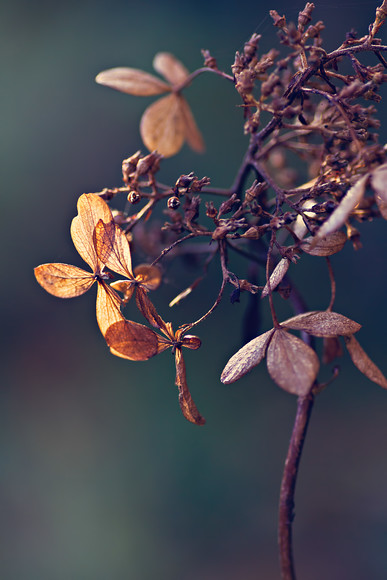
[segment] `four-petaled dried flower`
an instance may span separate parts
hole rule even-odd
[[[155,55],[153,63],[155,70],[165,78],[170,85],[153,75],[137,69],[125,67],[120,67],[109,69],[98,74],[96,78],[96,82],[129,94],[140,96],[150,96],[171,93],[149,106],[143,114],[140,125],[140,132],[144,143],[150,151],[156,150],[166,157],[175,155],[181,148],[186,140],[195,152],[204,152],[204,143],[189,106],[181,93],[182,85],[188,84],[189,73],[182,63],[169,53],[161,52]]]
[[[161,282],[161,272],[157,267],[144,264],[138,266],[132,271],[131,255],[129,245],[126,236],[120,227],[112,221],[106,223],[101,220],[99,220],[95,228],[95,246],[97,255],[101,261],[108,268],[119,275],[124,276],[128,280],[120,280],[111,283],[111,287],[123,294],[123,304],[127,303],[137,289],[136,298],[138,305],[142,303],[146,298],[146,293],[151,290],[158,288]]]
[[[83,295],[96,281],[98,285],[96,307],[97,321],[103,336],[110,325],[123,319],[120,309],[121,300],[114,290],[105,282],[111,278],[105,271],[105,264],[98,254],[96,248],[95,229],[98,223],[113,223],[113,218],[109,207],[103,199],[94,194],[83,194],[79,198],[77,206],[78,214],[73,220],[71,226],[71,236],[74,244],[79,254],[90,267],[93,272],[88,272],[76,266],[60,263],[49,263],[41,265],[35,268],[34,272],[37,280],[44,289],[55,296],[62,298],[70,298]]]
[[[191,328],[190,324],[181,327],[174,333],[170,322],[165,322],[158,316],[156,325],[164,336],[159,335],[151,329],[126,320],[113,324],[106,333],[105,338],[113,354],[131,360],[146,360],[167,349],[171,348],[175,358],[176,376],[175,383],[178,388],[180,406],[184,416],[189,421],[198,425],[203,425],[206,421],[200,414],[192,398],[187,384],[185,364],[182,353],[182,346],[194,350],[198,349],[202,343],[197,336],[184,334]],[[150,321],[155,322],[153,315]],[[141,334],[141,341],[138,340]]]

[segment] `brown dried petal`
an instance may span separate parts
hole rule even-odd
[[[289,268],[290,262],[288,258],[284,257],[279,262],[274,269],[269,279],[270,289],[273,290],[278,286],[283,279]],[[269,293],[269,285],[267,282],[262,291],[261,298],[266,297]]]
[[[340,252],[343,248],[347,240],[346,234],[342,231],[336,231],[316,241],[313,237],[308,238],[301,244],[300,248],[308,254],[315,256],[329,256]]]
[[[178,388],[179,394],[179,403],[184,416],[187,420],[197,425],[205,425],[205,419],[200,414],[192,398],[187,385],[185,363],[182,354],[181,349],[176,349],[175,354],[176,376],[175,384]]]
[[[182,111],[181,102],[181,97],[175,94],[171,94],[158,100],[147,108],[142,117],[140,125],[140,132],[144,143],[150,151],[156,150],[166,157],[174,156],[181,148],[184,142],[186,134],[185,119]]]
[[[276,384],[288,392],[300,396],[307,395],[317,376],[319,368],[319,361],[315,351],[299,338],[281,329],[276,329],[267,349],[267,367],[270,375]]]
[[[118,67],[106,70],[98,74],[95,80],[98,84],[104,85],[122,92],[138,96],[147,96],[158,95],[171,90],[170,86],[153,75],[137,69],[125,67]]]
[[[147,290],[156,290],[160,285],[162,279],[162,275],[160,269],[156,266],[145,264],[140,264],[134,269],[134,273],[136,280],[140,282]]]
[[[335,359],[343,354],[342,348],[338,337],[324,337],[323,344],[323,351],[322,360],[324,364],[329,364]]]
[[[106,266],[113,271],[119,274],[127,277],[131,279],[134,277],[131,268],[131,255],[129,245],[126,236],[119,226],[112,221],[107,224],[100,220],[97,224],[93,235],[95,248],[99,259]]]
[[[153,304],[149,298],[145,290],[138,286],[136,294],[136,303],[138,308],[142,314],[151,325],[157,328],[162,330],[166,328],[166,324],[157,312]]]
[[[345,222],[351,213],[364,196],[369,177],[369,173],[361,177],[348,191],[342,199],[339,204],[317,232],[312,242],[311,247],[315,246],[319,241],[329,234],[338,230]]]
[[[387,379],[380,370],[364,351],[357,340],[354,336],[345,337],[345,343],[352,360],[355,366],[368,378],[382,387],[387,389]]]
[[[295,330],[301,330],[318,337],[329,337],[350,335],[356,332],[361,328],[360,324],[338,313],[325,311],[311,311],[293,317],[281,323],[281,326]]]
[[[224,384],[228,384],[234,382],[243,376],[262,361],[265,355],[267,346],[274,332],[274,329],[272,329],[253,339],[245,345],[232,356],[227,363],[221,375],[221,380]]]
[[[98,324],[101,332],[104,337],[109,327],[115,323],[125,321],[120,309],[121,301],[118,295],[103,281],[98,283],[96,305],[96,315]]]
[[[105,339],[112,353],[117,356],[131,360],[147,360],[158,353],[158,340],[157,335],[154,331],[143,325],[130,321],[124,320],[111,325],[107,330],[105,334]]]
[[[155,55],[153,62],[153,66],[156,71],[167,79],[174,86],[178,85],[182,83],[186,80],[189,75],[189,73],[185,66],[176,58],[173,54],[165,52],[160,52]]]
[[[111,283],[110,285],[114,290],[119,292],[123,294],[122,304],[126,304],[131,299],[134,293],[135,289],[135,285],[134,281],[130,280],[119,280]]]
[[[95,280],[94,274],[74,266],[60,263],[49,263],[38,266],[34,270],[35,276],[38,282],[46,291],[55,296],[63,298],[72,298],[83,294],[94,284]]]
[[[203,138],[198,128],[190,108],[184,97],[180,96],[180,101],[182,113],[184,118],[185,128],[185,137],[187,142],[193,151],[199,153],[203,153],[205,149],[205,146]]]
[[[95,194],[83,194],[79,198],[77,204],[78,214],[72,221],[70,231],[73,242],[78,252],[83,259],[92,269],[95,273],[100,269],[101,265],[100,261],[97,257],[94,241],[94,231],[99,219],[106,223],[113,221],[113,219],[110,208],[102,198]]]
[[[376,170],[371,173],[371,184],[373,189],[375,193],[375,199],[378,206],[380,212],[384,219],[387,219],[387,162],[376,169]]]

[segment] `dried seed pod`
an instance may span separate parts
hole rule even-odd
[[[130,175],[132,175],[135,171],[139,160],[141,156],[141,151],[138,151],[130,157],[122,161],[122,169],[123,179],[125,183],[128,183]]]
[[[212,219],[216,218],[218,212],[217,211],[212,201],[208,202],[206,202],[206,216]]]
[[[141,200],[141,196],[140,195],[137,191],[133,190],[129,192],[127,197],[128,201],[132,204],[136,204]]]
[[[250,203],[255,199],[267,188],[267,184],[264,182],[258,182],[256,179],[251,186],[250,188],[245,191],[245,201],[249,203]]]
[[[176,182],[175,186],[179,189],[179,188],[188,189],[195,177],[195,176],[193,172],[190,173],[181,175]]]
[[[177,196],[173,196],[169,198],[168,197],[167,205],[169,209],[174,210],[178,209],[178,208],[180,205],[180,201],[178,197]]]

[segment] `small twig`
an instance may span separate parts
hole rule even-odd
[[[152,262],[151,266],[153,266],[157,263],[168,253],[175,247],[179,244],[187,240],[188,239],[195,237],[195,233],[191,233],[181,238],[180,238],[173,243],[167,248],[165,248],[157,258]]]
[[[331,262],[329,257],[330,256],[326,257],[326,261],[328,269],[331,287],[331,297],[330,302],[327,308],[327,311],[331,313],[335,299],[336,293],[336,283],[335,279]]]
[[[274,327],[279,329],[280,325],[274,308],[273,296],[271,287],[270,282],[270,268],[272,251],[276,240],[276,233],[273,228],[269,246],[267,254],[266,269],[266,281],[268,288],[268,293],[270,309]]]
[[[208,72],[218,75],[225,79],[234,83],[234,77],[223,72],[218,69],[214,69],[210,67],[202,67],[197,69],[190,74],[181,84],[173,88],[174,92],[178,93],[188,86],[189,86],[193,79],[203,73]]]

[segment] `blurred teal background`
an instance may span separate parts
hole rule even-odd
[[[94,84],[95,74],[113,66],[132,66],[150,71],[153,55],[160,50],[172,51],[192,70],[202,64],[200,49],[208,48],[225,70],[253,31],[262,34],[262,53],[278,41],[267,10],[274,8],[295,20],[303,2],[242,2],[70,1],[0,1],[1,194],[3,281],[1,286],[2,376],[0,423],[0,577],[5,580],[245,580],[278,579],[276,536],[277,501],[282,470],[297,401],[272,384],[263,365],[232,387],[223,386],[218,379],[225,362],[241,344],[247,296],[233,306],[226,300],[199,331],[204,347],[186,355],[189,382],[194,398],[208,425],[197,429],[182,418],[177,402],[172,355],[165,353],[146,363],[131,363],[110,355],[96,327],[94,290],[77,300],[63,301],[47,295],[34,281],[33,266],[54,260],[82,265],[68,234],[78,195],[120,184],[121,160],[142,147],[138,131],[140,115],[150,100],[131,97]],[[317,399],[302,461],[296,499],[295,554],[300,580],[381,580],[387,578],[387,394],[356,371],[344,356],[341,377]],[[213,186],[226,187],[231,183],[246,146],[237,96],[228,84],[211,75],[199,77],[186,92],[207,144],[207,155],[200,157],[186,149],[164,164],[159,178],[166,183],[189,171],[211,177]],[[361,225],[364,248],[356,253],[349,246],[332,261],[338,278],[337,310],[364,324],[358,339],[385,373],[387,369],[385,338],[386,222]],[[318,3],[314,18],[325,20],[327,48],[332,50],[352,26],[364,35],[375,13],[377,2]],[[155,299],[163,315],[178,323],[196,319],[215,298],[219,272],[213,267],[214,286],[199,286],[195,295],[169,315],[164,305],[182,289],[183,280],[170,280]],[[311,309],[328,303],[328,279],[318,259],[304,258],[297,267],[299,280],[305,283]],[[386,137],[386,116],[380,133]]]

